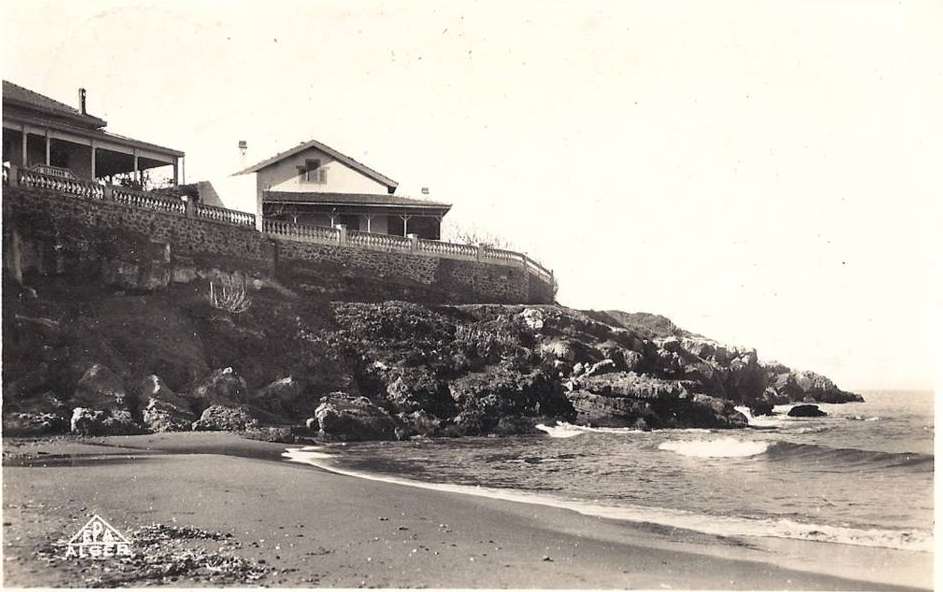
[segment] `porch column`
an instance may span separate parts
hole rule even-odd
[[[139,163],[137,151],[135,147],[133,150],[133,159],[134,177],[133,177],[136,182],[141,183],[141,178],[139,168]]]
[[[28,163],[27,159],[28,155],[28,134],[26,125],[21,125],[21,148],[22,166],[24,169],[28,168]]]
[[[373,215],[365,215],[367,223],[367,227],[366,230],[368,233],[372,232],[372,226],[371,226]]]
[[[51,141],[50,140],[50,130],[47,128],[45,131],[45,162],[46,166],[51,165],[50,150]]]
[[[179,158],[175,158],[173,164],[173,183],[175,186],[179,184],[178,181],[178,166]]]
[[[91,177],[93,180],[97,178],[96,173],[96,148],[94,140],[91,143],[91,169],[90,167],[91,173]]]
[[[401,217],[404,223],[404,227],[403,236],[406,237],[408,236],[408,223],[409,219],[413,216],[406,215],[402,215],[399,217]]]

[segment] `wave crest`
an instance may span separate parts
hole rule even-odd
[[[657,449],[669,451],[685,456],[701,458],[726,458],[755,456],[766,452],[769,446],[769,442],[750,441],[727,437],[722,439],[706,440],[670,440],[660,443]]]

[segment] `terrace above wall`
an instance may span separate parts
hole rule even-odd
[[[254,275],[286,276],[310,276],[316,266],[323,278],[326,267],[349,270],[391,287],[386,297],[408,299],[414,293],[419,300],[444,302],[553,303],[556,285],[553,273],[524,254],[506,250],[421,239],[414,235],[405,237],[348,230],[344,225],[329,228],[266,220],[261,233],[256,230],[257,219],[252,214],[89,181],[62,178],[14,167],[4,171],[4,222],[18,211],[40,209],[45,216],[59,216],[87,224],[89,219],[104,228],[122,227],[146,234],[149,241],[166,243],[171,252],[169,277],[181,277],[177,268],[191,264],[195,257],[207,265],[239,265],[232,260],[250,252],[251,265],[244,266]],[[43,229],[25,228],[20,223],[14,228],[22,234],[42,234]],[[47,225],[56,226],[57,222],[47,218]]]

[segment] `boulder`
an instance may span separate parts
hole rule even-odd
[[[567,398],[572,405],[576,412],[576,424],[597,427],[635,427],[639,421],[645,422],[646,426],[653,422],[657,424],[658,420],[650,403],[644,400],[622,397],[613,397],[597,394],[583,390],[575,390],[567,394]]]
[[[396,416],[404,431],[408,435],[434,436],[439,433],[443,425],[443,420],[421,410],[410,413],[400,413]]]
[[[108,410],[131,411],[133,406],[122,379],[108,367],[96,362],[86,370],[78,382],[72,401],[72,406],[102,410]]]
[[[581,377],[572,381],[574,388],[567,396],[577,413],[576,423],[595,426],[612,427],[637,427],[641,425],[653,428],[697,427],[716,428],[733,428],[747,426],[747,418],[735,409],[733,403],[728,400],[703,394],[689,394],[689,388],[696,386],[680,381],[661,379],[629,372],[618,372],[597,376]]]
[[[304,414],[313,412],[315,406],[311,404],[306,405],[303,397],[305,389],[303,382],[291,376],[287,376],[271,383],[259,389],[253,397],[254,404],[272,413],[287,415],[292,415],[297,412]],[[299,409],[301,407],[307,409]]]
[[[827,416],[827,413],[819,409],[818,405],[806,404],[796,405],[790,409],[787,415],[791,417],[820,417]]]
[[[526,326],[534,331],[541,331],[544,327],[545,321],[543,312],[541,310],[532,308],[527,308],[520,313],[520,316]]]
[[[758,400],[750,403],[749,407],[751,415],[755,417],[767,415],[772,415],[773,413],[774,404],[767,400]]]
[[[577,350],[568,340],[557,338],[552,338],[540,344],[538,350],[540,354],[552,360],[573,363],[577,357]]]
[[[70,429],[73,434],[91,436],[128,435],[143,433],[141,427],[135,423],[129,412],[121,410],[98,410],[80,407],[75,407],[73,411],[70,422]]]
[[[217,369],[193,390],[192,397],[197,400],[200,405],[213,405],[236,406],[241,403],[248,403],[248,390],[245,380],[234,371],[232,367]]]
[[[144,428],[152,432],[183,431],[189,431],[196,417],[189,407],[189,402],[176,394],[156,375],[150,375],[143,380],[141,388],[141,395],[145,403],[142,415]]]
[[[342,392],[334,392],[321,398],[321,402],[315,413],[322,435],[329,438],[346,441],[367,440],[392,440],[396,438],[397,424],[387,411],[381,408],[365,397],[355,397]]]
[[[51,413],[3,413],[2,428],[4,436],[41,436],[67,433],[70,427],[68,419],[59,414]]]
[[[243,431],[249,428],[257,428],[259,421],[244,407],[228,407],[216,404],[205,409],[198,420],[192,424],[192,430],[197,431]]]

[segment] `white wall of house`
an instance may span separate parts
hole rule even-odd
[[[314,192],[388,194],[387,187],[340,162],[313,147],[265,168],[258,172],[260,189],[264,190],[295,192]],[[305,166],[305,160],[319,159],[326,176],[325,183],[305,182],[298,172],[298,166]]]
[[[210,178],[205,181],[212,187],[205,187],[201,181],[201,197],[205,203],[254,214],[256,213],[257,205],[256,173],[232,176],[228,175]]]

